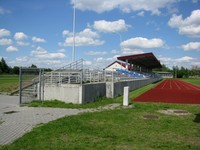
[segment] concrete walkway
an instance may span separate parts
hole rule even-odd
[[[0,95],[0,145],[9,144],[13,142],[27,132],[32,130],[32,128],[37,126],[39,124],[43,123],[47,123],[50,121],[55,120],[59,118],[61,118],[65,116],[76,115],[80,113],[87,112],[94,112],[106,110],[110,110],[115,109],[115,108],[120,106],[120,104],[111,104],[104,107],[100,107],[95,109],[73,109],[53,108],[45,108],[29,107],[23,106],[25,107],[20,107],[18,104],[19,98],[15,96],[8,96]]]
[[[24,107],[20,107],[18,104],[18,97],[0,95],[0,145],[8,144],[13,142],[15,140],[20,137],[25,133],[29,131],[34,127],[39,124],[48,122],[65,116],[76,115],[79,113],[88,111],[89,110],[71,109],[51,108],[42,108]]]

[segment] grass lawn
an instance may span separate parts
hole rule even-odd
[[[200,86],[200,78],[198,79],[191,79],[193,78],[189,79],[191,78],[187,78],[185,79],[181,79],[186,82],[187,82]]]
[[[116,149],[123,150],[130,149],[177,149],[200,149],[200,111],[200,105],[179,105],[171,104],[149,103],[133,103],[135,107],[126,109],[120,109],[109,111],[91,113],[87,113],[75,116],[66,117],[35,128],[29,133],[28,133],[10,145],[1,147],[0,149],[39,149],[41,150],[52,149],[109,149],[107,150]],[[173,108],[186,110],[190,112],[191,114],[187,116],[175,116],[162,114],[158,112],[159,109]],[[151,114],[159,116],[159,119],[144,119],[143,115]]]
[[[12,91],[18,88],[19,83],[19,79],[18,75],[0,75],[0,92],[10,93]]]

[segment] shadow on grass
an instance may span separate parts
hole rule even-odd
[[[195,114],[196,116],[194,120],[193,121],[197,123],[200,123],[200,112],[199,114]]]

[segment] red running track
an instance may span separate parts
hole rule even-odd
[[[193,85],[180,80],[172,79],[167,79],[169,80],[165,80],[155,87],[136,98],[132,101],[145,102],[157,102],[170,103],[189,104],[200,104],[200,87],[198,86]]]

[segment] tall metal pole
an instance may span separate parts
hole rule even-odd
[[[72,64],[75,60],[75,33],[76,19],[76,0],[74,0],[74,7],[73,20],[73,44],[72,57]]]
[[[21,106],[22,102],[22,67],[19,67],[19,103]]]

